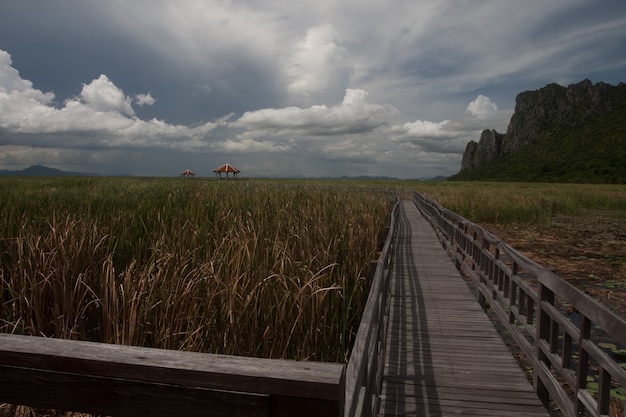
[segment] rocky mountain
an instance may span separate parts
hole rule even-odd
[[[598,182],[598,173],[604,169],[596,163],[602,158],[590,155],[589,152],[614,154],[607,162],[607,174],[620,175],[619,165],[626,166],[626,162],[619,159],[623,151],[615,153],[606,149],[626,149],[626,84],[622,83],[616,86],[600,82],[594,84],[587,79],[579,83],[564,87],[557,84],[550,84],[538,90],[522,92],[516,98],[515,112],[511,118],[506,134],[499,133],[494,130],[484,130],[478,142],[469,141],[463,156],[461,171],[451,179],[478,179],[489,180],[494,170],[485,168],[495,164],[504,166],[512,164],[526,166],[525,178],[497,178],[504,180],[552,180],[548,177],[541,178],[554,162],[567,165],[567,161],[559,161],[559,153],[570,155],[572,163],[577,161],[579,154],[594,159],[594,182]],[[573,177],[584,180],[579,164],[571,163],[579,171],[573,172]],[[543,160],[541,164],[519,157],[522,151],[526,156]],[[558,181],[567,180],[566,173],[560,171]],[[509,167],[506,171],[520,173],[521,166],[516,169]],[[527,172],[534,167],[542,172]],[[581,137],[583,130],[586,137]]]
[[[505,135],[497,132],[494,130],[484,130],[481,135],[479,142],[471,141],[468,144],[464,153],[462,161],[462,169],[471,168],[487,164],[497,158],[502,154],[502,145]]]

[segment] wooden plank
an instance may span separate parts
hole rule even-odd
[[[456,407],[490,409],[494,410],[529,411],[535,412],[539,411],[545,413],[545,409],[540,405],[537,404],[537,399],[532,397],[521,397],[511,396],[507,398],[494,396],[488,397],[483,394],[469,395],[459,392],[455,392],[448,395],[438,390],[437,397],[439,405],[453,405]],[[429,398],[423,394],[429,392],[425,390],[426,391],[410,393],[405,392],[405,405],[412,405],[423,404],[429,401]]]
[[[431,384],[427,381],[423,381],[412,384],[403,382],[402,385],[408,388],[408,392],[417,389],[423,389],[422,387],[430,385],[436,387],[438,396],[443,397],[457,398],[457,396],[465,396],[478,397],[484,394],[485,389],[491,389],[493,398],[499,398],[507,399],[513,397],[520,399],[530,399],[536,403],[536,395],[532,392],[525,392],[512,388],[497,390],[492,389],[494,387],[478,387],[473,384],[464,384],[460,382],[448,384],[448,383],[433,383]],[[395,382],[385,382],[390,386]],[[416,388],[412,386],[418,386]]]
[[[477,388],[477,383],[462,378],[449,376],[447,377],[437,374],[437,378],[432,377],[434,374],[430,375],[432,378],[427,375],[423,375],[420,373],[416,379],[416,375],[402,376],[386,375],[385,379],[385,383],[401,383],[409,388],[413,385],[419,385],[424,384],[439,387],[450,387],[466,389]],[[519,392],[532,392],[527,389],[529,383],[521,379],[514,381],[507,381],[506,385],[498,381],[481,381],[480,386],[483,393],[487,390],[494,392],[498,391],[505,392],[513,389]]]
[[[384,402],[381,402],[381,415],[386,415],[391,412],[395,415],[425,415],[444,416],[456,414],[461,415],[473,415],[484,416],[488,415],[516,417],[520,415],[547,416],[547,413],[543,407],[501,403],[497,404],[487,402],[469,401],[440,400],[435,404],[426,400],[422,402],[415,403],[407,401],[402,407],[403,413],[398,413],[397,404]]]

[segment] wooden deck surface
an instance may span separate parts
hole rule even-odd
[[[421,215],[412,201],[403,201],[403,211],[400,217],[399,233],[391,278],[391,297],[387,351],[379,416],[545,416],[549,415],[535,394],[532,387],[499,335],[440,244],[431,226]]]

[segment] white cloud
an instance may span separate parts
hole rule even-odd
[[[239,139],[229,139],[222,141],[215,142],[211,145],[213,149],[218,149],[223,151],[232,152],[285,152],[290,150],[291,146],[288,144],[257,140],[250,138],[241,138]]]
[[[397,110],[388,105],[374,104],[367,101],[368,92],[356,89],[348,89],[341,104],[330,107],[323,105],[315,105],[308,108],[290,107],[278,109],[263,109],[244,113],[237,121],[233,123],[233,127],[243,127],[252,135],[258,136],[269,135],[289,135],[298,134],[308,136],[321,136],[341,134],[353,134],[366,132],[374,130],[387,124],[390,118],[396,116]]]
[[[347,50],[341,46],[337,33],[331,25],[312,26],[307,30],[305,38],[295,46],[295,51],[288,64],[286,72],[290,80],[287,90],[299,100],[306,102],[313,96],[340,88],[342,91],[347,85],[352,69],[349,62]]]
[[[135,115],[131,103],[131,99],[124,94],[123,91],[113,84],[106,75],[102,74],[99,77],[88,84],[84,84],[81,92],[80,97],[85,104],[92,109],[99,112],[117,112],[131,116]]]
[[[441,122],[436,122],[416,120],[415,122],[408,122],[403,125],[402,128],[406,136],[418,138],[449,137],[455,137],[455,132],[453,131],[446,130],[447,127],[451,126],[451,123],[448,119]]]
[[[53,93],[44,93],[35,89],[30,81],[21,78],[18,71],[12,67],[12,60],[10,54],[4,50],[0,50],[0,107],[0,117],[8,110],[5,106],[12,99],[20,98],[26,100],[31,100],[44,105],[51,104],[55,97]]]
[[[482,130],[487,129],[495,129],[503,133],[512,114],[512,110],[499,110],[496,104],[489,98],[479,94],[476,99],[471,101],[463,114],[457,114],[456,117],[438,122],[418,120],[393,127],[394,136],[393,141],[403,148],[431,154],[455,154],[460,157],[469,141],[478,139]]]
[[[137,94],[135,97],[135,101],[138,105],[142,106],[146,105],[149,106],[153,105],[156,101],[156,99],[154,99],[150,93],[145,93],[147,94]]]
[[[490,100],[489,98],[482,95],[478,95],[476,99],[468,104],[466,111],[473,117],[477,119],[485,119],[492,115],[498,111],[497,105]]]
[[[146,121],[137,118],[131,105],[132,100],[104,74],[84,85],[79,96],[66,100],[62,107],[58,108],[53,105],[54,94],[42,92],[33,88],[31,81],[22,79],[12,65],[10,55],[4,51],[0,51],[0,129],[15,134],[29,134],[23,137],[9,136],[2,139],[5,144],[12,140],[14,145],[53,146],[60,148],[104,146],[104,147],[147,146],[182,149],[187,148],[206,147],[204,139],[213,129],[226,123],[226,119],[215,122],[204,123],[194,127],[170,124],[156,118]],[[149,93],[135,95],[135,101],[141,105],[150,105],[156,101]]]

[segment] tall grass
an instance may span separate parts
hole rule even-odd
[[[415,189],[423,192],[447,208],[476,223],[529,223],[545,221],[556,215],[583,215],[587,209],[616,211],[615,215],[626,215],[626,185],[571,184],[504,183],[496,182],[442,182],[440,183],[415,183]]]
[[[390,204],[389,194],[368,190],[355,191],[345,187],[318,188],[295,184],[286,187],[266,182],[147,179],[76,178],[68,179],[3,179],[0,183],[0,332],[5,332],[98,341],[112,343],[263,357],[345,362],[367,295],[369,261],[375,258],[387,223]]]

